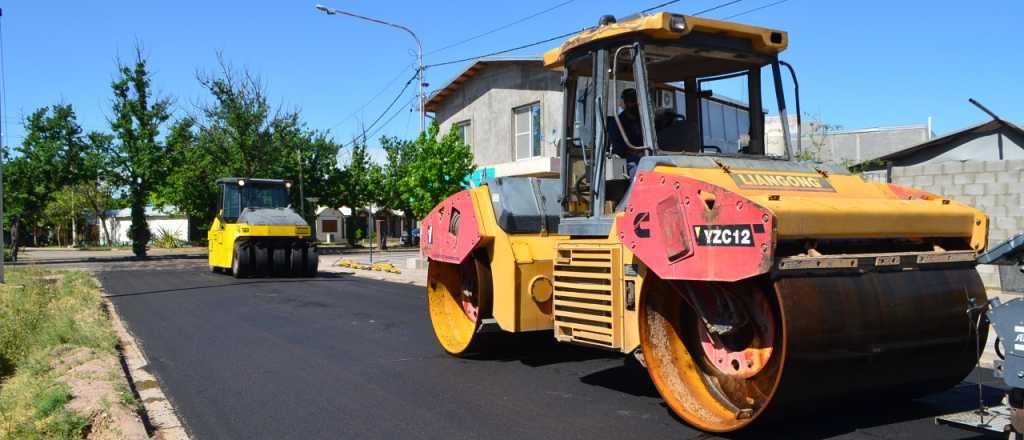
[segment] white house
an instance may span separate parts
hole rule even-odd
[[[189,221],[187,216],[176,213],[176,208],[172,207],[156,208],[152,206],[147,206],[145,211],[148,227],[154,239],[165,233],[171,234],[184,243],[188,241]],[[101,245],[125,245],[131,243],[128,233],[131,223],[131,208],[106,211],[106,229],[101,224],[99,219],[91,219],[92,232]]]
[[[319,207],[316,212],[316,237],[318,241],[328,243],[334,243],[344,241],[346,237],[345,219],[346,215],[341,211],[337,209],[328,207]],[[348,208],[348,215],[352,211]]]

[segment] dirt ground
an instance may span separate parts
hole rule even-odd
[[[136,403],[129,390],[121,365],[115,355],[84,348],[75,348],[61,354],[58,363],[54,368],[59,380],[70,387],[73,398],[68,404],[68,408],[88,419],[91,427],[85,438],[91,440],[143,440],[150,439],[136,410]]]

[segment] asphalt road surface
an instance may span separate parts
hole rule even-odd
[[[192,435],[199,440],[220,439],[662,439],[715,438],[686,427],[662,403],[642,367],[618,354],[554,343],[549,333],[503,337],[496,355],[461,360],[445,355],[433,339],[422,288],[339,275],[314,279],[240,280],[198,269],[175,268],[101,271],[98,275],[132,332],[138,337],[156,375]],[[977,388],[966,382],[954,390],[909,402],[876,401],[863,404],[835,402],[814,414],[794,414],[783,421],[762,425],[730,438],[962,439],[980,436],[932,423],[933,416],[971,408],[977,401]],[[986,399],[999,399],[997,389],[985,387]],[[995,384],[986,371],[984,384]]]

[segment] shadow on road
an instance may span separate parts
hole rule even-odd
[[[634,357],[626,355],[622,361],[622,365],[592,373],[582,377],[580,381],[589,385],[602,387],[635,396],[646,397],[660,397],[645,368],[636,361]]]
[[[908,422],[929,423],[936,417],[952,413],[978,409],[978,389],[976,383],[965,380],[958,386],[946,391],[911,400],[886,396],[826,402],[814,402],[812,407],[799,408],[775,414],[771,419],[755,422],[750,428],[738,433],[721,435],[725,438],[737,440],[772,438],[803,439],[814,439],[827,438],[852,433],[857,433],[867,437],[890,438],[888,430],[902,431],[889,426]],[[988,406],[998,404],[1004,394],[999,388],[987,385],[982,385],[983,398]],[[994,437],[963,431],[963,436],[957,438],[974,439],[988,439]],[[985,370],[986,377],[991,377],[991,371]],[[976,377],[973,373],[969,379]]]
[[[561,343],[554,339],[549,331],[510,333],[497,332],[480,334],[481,339],[477,346],[487,348],[467,355],[464,358],[480,361],[497,361],[501,362],[518,361],[528,366],[537,367],[561,363],[583,361],[597,359],[613,359],[623,355],[613,352]]]
[[[23,259],[13,262],[8,262],[5,264],[16,266],[49,265],[84,263],[132,262],[150,262],[180,260],[190,260],[207,259],[207,254],[183,254],[181,255],[167,255],[149,256],[145,258],[140,258],[132,256],[96,257],[51,259]]]
[[[890,438],[886,435],[869,431],[886,432],[887,426],[924,419],[929,422],[936,417],[952,413],[972,410],[978,408],[978,389],[975,380],[977,374],[972,374],[969,378],[956,387],[946,391],[912,400],[900,399],[884,396],[868,399],[816,402],[811,406],[790,410],[783,413],[776,413],[772,419],[761,421],[738,433],[720,434],[722,438],[737,440],[775,438],[798,439],[818,439],[857,433],[867,437]],[[580,378],[582,383],[602,387],[636,396],[659,398],[658,393],[644,368],[631,356],[626,356],[621,365],[589,374]],[[992,384],[997,382],[984,379],[982,387],[982,396],[987,406],[998,405],[1005,392]],[[961,438],[974,439],[1005,438],[1001,436],[991,436],[964,431]],[[662,405],[667,414],[680,423],[684,423],[663,402]],[[992,378],[991,371],[983,370],[983,378]],[[716,438],[713,434],[701,438]]]
[[[885,434],[875,433],[893,429],[890,425],[926,420],[930,423],[934,417],[978,408],[978,393],[975,379],[977,375],[973,374],[954,389],[912,400],[903,400],[889,396],[825,402],[813,402],[813,406],[798,408],[775,414],[773,419],[761,420],[739,433],[708,435],[700,438],[724,438],[738,440],[773,438],[800,439],[819,439],[855,433],[868,437],[886,438]],[[502,362],[518,361],[527,366],[535,367],[599,359],[622,359],[621,364],[579,377],[582,383],[640,397],[659,398],[658,393],[644,368],[631,356],[556,342],[547,331],[515,334],[502,333],[484,334],[488,339],[481,344],[486,350],[466,355],[467,360]],[[986,405],[998,404],[1004,392],[990,382],[991,371],[985,370],[982,391]],[[993,438],[965,432],[961,438],[976,439]],[[680,423],[684,422],[662,403],[667,414]]]

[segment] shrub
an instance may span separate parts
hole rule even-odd
[[[155,247],[160,248],[178,248],[183,246],[184,244],[177,236],[174,231],[164,228],[159,228],[157,232],[151,240],[151,244]]]

